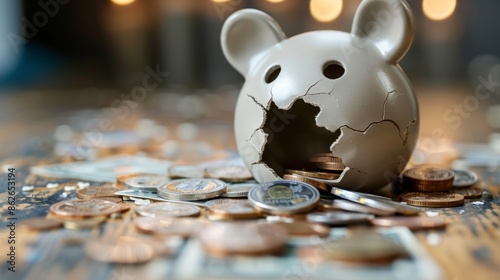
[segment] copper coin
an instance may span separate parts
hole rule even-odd
[[[269,224],[278,225],[284,228],[287,232],[289,236],[294,237],[298,237],[315,236],[324,237],[328,236],[330,232],[330,228],[326,226],[319,224],[302,221],[295,221],[291,223],[283,222],[273,222]]]
[[[310,185],[318,189],[326,192],[330,192],[331,191],[331,187],[322,182],[317,181],[309,178],[294,174],[285,174],[283,177],[283,179],[288,180],[299,181]]]
[[[428,229],[443,228],[447,225],[445,217],[431,217],[415,216],[409,217],[411,216],[405,217],[398,216],[396,217],[382,217],[371,220],[371,222],[373,225],[385,227],[391,227],[402,226],[407,227],[412,230]]]
[[[54,214],[60,216],[86,218],[84,217],[106,216],[121,210],[121,206],[116,203],[104,200],[96,200],[92,199],[86,200],[74,199],[56,203],[50,206],[50,211]]]
[[[192,218],[179,218],[157,217],[154,218],[150,217],[139,217],[134,220],[135,226],[141,231],[147,233],[166,236],[174,236],[189,237],[199,231],[199,229],[203,226],[203,222],[201,220]]]
[[[241,182],[251,180],[253,179],[253,176],[248,168],[244,166],[240,165],[226,165],[220,166],[210,167],[205,170],[207,177],[218,179],[229,182]]]
[[[212,212],[221,214],[229,217],[236,218],[255,218],[261,215],[252,205],[247,199],[216,199],[205,202],[205,204],[208,210],[212,211]]]
[[[198,206],[168,202],[156,202],[145,205],[139,206],[141,207],[136,208],[136,213],[142,216],[153,217],[187,217],[199,215],[200,209]]]
[[[330,156],[318,155],[316,155],[308,158],[309,162],[319,163],[322,162],[331,162],[342,163],[342,160],[339,158],[332,155]]]
[[[382,209],[379,209],[360,204],[352,202],[345,200],[335,199],[337,200],[330,201],[320,200],[319,206],[325,209],[329,209],[346,211],[353,212],[371,214],[381,216],[393,215],[395,213],[392,211],[386,211]]]
[[[101,224],[106,221],[106,217],[100,216],[98,217],[85,219],[75,220],[68,220],[64,222],[64,227],[67,229],[76,230],[80,230],[87,229],[99,226]]]
[[[315,178],[319,179],[332,180],[338,179],[341,175],[338,173],[319,172],[313,171],[298,170],[292,169],[286,169],[285,172],[289,174],[295,174],[303,176]]]
[[[120,189],[112,185],[105,185],[101,186],[93,186],[81,189],[76,190],[76,196],[81,199],[90,199],[98,197],[116,197],[115,192],[119,191]]]
[[[337,171],[339,172],[344,170],[345,169],[345,165],[343,163],[331,162],[318,162],[320,163],[316,163],[316,167],[320,169],[333,171]]]
[[[448,191],[453,187],[450,185],[429,185],[409,184],[405,184],[404,186],[412,190],[423,192],[439,192]]]
[[[435,167],[421,166],[408,169],[403,172],[403,179],[405,183],[419,185],[428,185],[439,186],[443,185],[451,187],[454,179],[454,172],[449,169],[439,168]]]
[[[143,263],[152,259],[155,255],[155,250],[152,243],[148,242],[142,238],[134,236],[118,236],[114,238],[102,238],[91,240],[85,245],[84,250],[87,255],[93,259],[103,262],[113,263],[128,264]]]
[[[258,255],[275,254],[280,252],[285,248],[288,237],[286,230],[282,227],[278,225],[264,223],[244,222],[232,222],[228,223],[213,223],[203,228],[198,235],[198,238],[207,253],[214,256],[228,256],[237,254],[248,255]]]
[[[413,192],[405,193],[400,196],[402,201],[415,206],[430,207],[439,208],[461,206],[464,204],[464,198],[461,194],[451,193],[435,192],[431,193]]]
[[[30,230],[37,231],[46,231],[55,229],[60,228],[63,224],[63,222],[58,220],[38,217],[39,218],[31,218],[25,219],[19,222],[20,227]]]
[[[452,193],[454,193],[462,195],[466,199],[478,198],[482,196],[483,190],[480,188],[476,186],[468,188],[455,188],[450,191]]]

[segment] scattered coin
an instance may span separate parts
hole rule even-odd
[[[30,192],[34,190],[34,186],[23,186],[22,189],[23,192]]]
[[[326,209],[326,211],[331,210],[337,210],[353,212],[363,213],[381,216],[393,215],[395,213],[392,211],[388,211],[367,206],[357,203],[352,202],[345,200],[337,199],[332,201],[326,200],[320,200],[319,204],[318,206],[322,209]]]
[[[168,169],[168,174],[170,178],[174,179],[195,178],[203,178],[205,174],[205,170],[202,167],[194,165],[171,165]]]
[[[287,169],[286,168],[285,173],[290,174],[295,174],[307,177],[318,178],[316,179],[334,180],[339,178],[340,177],[340,173],[334,173],[322,172],[310,171],[291,169]]]
[[[240,165],[226,165],[222,166],[218,166],[210,167],[206,169],[206,173],[208,177],[222,180],[228,182],[242,182],[252,180],[253,176],[248,168],[244,166]]]
[[[83,218],[85,217],[106,216],[121,210],[121,206],[116,203],[104,200],[97,200],[91,199],[87,200],[73,199],[59,202],[51,205],[50,210],[53,214],[60,216],[73,217],[79,217]]]
[[[119,191],[120,190],[116,187],[112,185],[105,185],[101,186],[95,186],[83,188],[76,191],[76,196],[81,199],[91,199],[99,197],[116,197],[115,192]]]
[[[228,223],[213,223],[203,228],[198,235],[198,237],[204,249],[209,255],[221,257],[235,255],[266,255],[279,253],[285,248],[288,237],[285,229],[279,225],[250,222],[232,222]]]
[[[221,196],[225,197],[234,198],[244,198],[248,197],[248,192],[254,187],[258,185],[259,184],[253,183],[237,183],[235,184],[228,184],[227,187],[226,193],[222,194]]]
[[[299,249],[298,253],[300,257],[305,258],[315,257],[323,260],[327,260],[351,263],[352,264],[375,265],[384,265],[392,263],[393,261],[402,256],[405,252],[403,248],[391,238],[378,233],[365,232],[361,233],[356,233],[345,239],[326,242],[313,247],[306,247]]]
[[[229,199],[216,199],[208,201],[205,204],[208,210],[218,214],[226,216],[233,219],[256,218],[262,215],[252,206],[252,204],[246,199]]]
[[[314,212],[307,215],[307,220],[310,222],[325,224],[330,225],[344,225],[356,223],[365,222],[376,217],[373,215],[358,213],[336,212]]]
[[[453,170],[453,171],[455,175],[452,185],[455,188],[459,188],[470,187],[477,183],[478,179],[476,173],[466,170]]]
[[[169,202],[156,202],[145,205],[136,208],[136,213],[142,216],[153,217],[184,217],[197,216],[200,212],[200,208],[196,206],[192,205],[181,204]]]
[[[84,250],[87,255],[93,259],[103,262],[126,264],[144,263],[152,259],[155,255],[155,250],[153,246],[150,242],[147,242],[142,238],[134,236],[118,236],[115,238],[102,238],[91,240],[85,245]]]
[[[58,220],[52,219],[43,218],[37,217],[39,218],[30,218],[20,221],[20,227],[30,230],[37,231],[46,231],[55,229],[60,228],[63,224],[63,222]]]
[[[67,229],[76,230],[80,230],[92,228],[98,226],[104,222],[106,221],[106,217],[101,216],[99,217],[76,220],[68,220],[64,221],[64,227]]]
[[[189,237],[196,233],[203,226],[203,222],[198,219],[188,218],[180,219],[182,218],[164,217],[139,217],[134,220],[135,226],[141,231],[146,233],[167,236],[174,236]]]
[[[283,177],[283,179],[288,180],[297,181],[305,183],[310,185],[322,191],[329,192],[331,191],[331,187],[327,185],[324,183],[311,179],[304,177],[300,175],[292,174],[285,174]]]
[[[324,237],[328,236],[330,232],[330,228],[321,224],[307,222],[305,221],[294,221],[290,223],[286,222],[275,222],[271,224],[279,225],[284,228],[287,232],[290,237],[298,237],[315,236]]]
[[[155,174],[138,174],[134,175],[129,175],[124,181],[125,186],[129,189],[146,192],[157,192],[158,187],[169,182],[169,178],[163,175]]]
[[[431,217],[415,216],[413,217],[381,217],[371,220],[372,224],[377,226],[390,227],[402,226],[407,227],[412,230],[430,229],[441,228],[445,227],[447,223],[444,217]]]
[[[215,179],[178,179],[180,180],[175,180],[163,185],[158,188],[158,195],[166,199],[181,200],[191,201],[196,200],[203,200],[220,196],[221,195],[226,192],[226,184],[222,181]]]
[[[414,192],[405,193],[400,196],[402,201],[414,206],[431,207],[439,208],[461,206],[464,204],[464,197],[461,195],[456,193],[452,193],[434,192],[430,193]]]
[[[417,167],[405,170],[403,173],[403,182],[404,186],[408,187],[414,190],[426,192],[446,191],[451,189],[454,178],[454,172],[448,169],[433,167],[421,166],[423,167]]]
[[[284,180],[280,181],[273,181],[259,185],[251,190],[248,195],[249,201],[258,209],[266,213],[277,214],[293,214],[307,211],[315,207],[319,199],[319,191],[315,188],[307,184],[297,181],[289,181]]]
[[[473,187],[467,188],[455,188],[450,191],[452,193],[456,193],[462,195],[466,199],[478,198],[482,196],[483,191],[480,187],[474,186]]]

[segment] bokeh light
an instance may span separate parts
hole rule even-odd
[[[451,16],[454,12],[457,4],[456,0],[423,0],[422,5],[423,11],[426,16],[430,19],[436,21],[440,21],[445,19]]]
[[[312,17],[316,20],[320,22],[329,22],[335,20],[339,16],[342,11],[343,5],[343,0],[310,0],[310,10]]]

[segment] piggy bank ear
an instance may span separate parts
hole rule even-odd
[[[364,0],[361,3],[355,15],[352,33],[361,38],[369,40],[377,47],[388,62],[393,63],[397,63],[405,54],[412,43],[414,31],[414,20],[413,15],[409,6],[405,0]]]
[[[287,38],[277,23],[268,15],[260,11],[252,9],[245,9],[233,13],[225,22],[222,29],[221,38],[221,43],[223,52],[226,58],[232,66],[244,76],[248,73],[252,66],[263,52]]]

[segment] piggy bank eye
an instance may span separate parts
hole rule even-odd
[[[267,72],[265,78],[265,82],[268,83],[268,84],[273,82],[279,76],[281,69],[282,68],[278,65],[274,65],[276,66],[272,66]]]
[[[329,79],[337,79],[343,76],[345,72],[344,68],[339,62],[335,61],[330,61],[326,63],[325,63],[323,67],[323,75]]]

